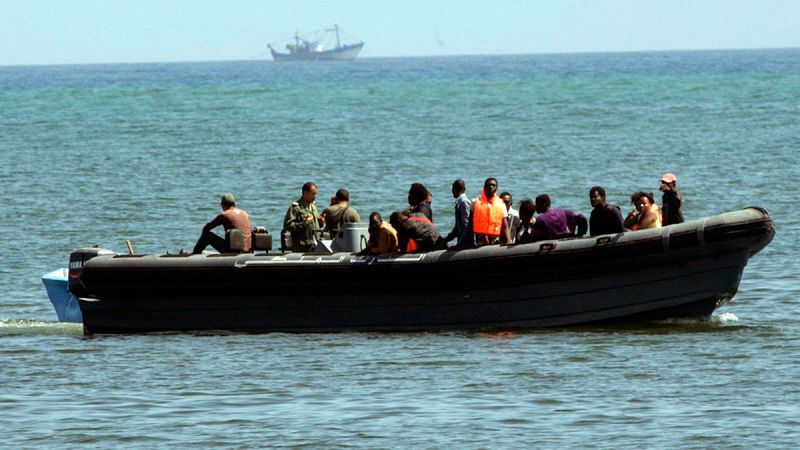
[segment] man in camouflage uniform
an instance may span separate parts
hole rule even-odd
[[[293,252],[309,252],[316,246],[317,233],[323,225],[323,221],[318,212],[315,202],[318,189],[316,184],[312,182],[307,182],[302,187],[302,196],[290,206],[285,215],[283,229],[290,232],[291,236]]]

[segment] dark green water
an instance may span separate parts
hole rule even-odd
[[[0,175],[4,196],[0,234],[0,426],[6,445],[18,447],[233,448],[267,447],[444,448],[791,448],[800,440],[800,329],[797,198],[800,175],[800,50],[767,50],[759,51],[382,59],[365,59],[343,64],[279,64],[256,62],[92,66],[0,67]],[[519,199],[549,192],[556,206],[589,212],[587,189],[603,184],[612,202],[628,207],[626,199],[635,190],[657,190],[660,173],[677,172],[689,220],[757,204],[769,210],[777,225],[777,239],[747,265],[738,295],[708,322],[667,322],[633,327],[551,330],[517,334],[158,335],[83,338],[79,326],[58,324],[40,280],[41,274],[65,265],[69,251],[92,243],[124,252],[124,239],[131,239],[140,253],[162,253],[191,247],[202,225],[217,212],[219,194],[232,191],[257,224],[278,231],[285,211],[307,179],[318,182],[322,203],[340,187],[346,187],[363,217],[374,209],[385,214],[404,207],[408,185],[419,180],[434,193],[434,220],[443,231],[452,226],[450,182],[461,176],[474,196],[488,175]]]

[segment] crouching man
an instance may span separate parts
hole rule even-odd
[[[581,237],[586,234],[588,227],[588,223],[584,215],[579,212],[569,210],[557,209],[551,209],[551,201],[549,195],[543,194],[536,197],[535,202],[536,212],[539,214],[533,227],[532,242],[543,240],[556,239],[561,239],[575,237]]]
[[[439,235],[433,223],[429,220],[421,213],[414,213],[410,216],[403,212],[394,212],[390,217],[390,224],[397,231],[399,250],[406,253],[422,253],[446,247],[446,243]]]

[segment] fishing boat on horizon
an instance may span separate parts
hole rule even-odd
[[[302,37],[297,33],[295,34],[294,43],[290,43],[285,46],[289,53],[281,53],[277,51],[269,43],[268,46],[275,62],[294,61],[315,61],[352,60],[356,58],[363,47],[365,43],[359,42],[354,44],[342,45],[338,25],[333,25],[333,28],[322,30],[322,35],[315,39],[309,39]],[[335,37],[335,43],[333,48],[325,48],[323,42],[326,38],[331,36],[331,32]]]

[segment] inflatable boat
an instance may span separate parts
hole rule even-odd
[[[70,257],[69,290],[79,301],[85,333],[131,333],[165,331],[228,330],[251,332],[420,331],[540,328],[611,322],[706,317],[733,298],[748,260],[774,239],[774,224],[765,210],[753,207],[662,228],[577,239],[543,241],[524,245],[492,246],[461,250],[443,250],[420,254],[365,255],[361,252],[335,251],[343,247],[320,245],[314,253],[258,252],[241,254],[164,255],[108,254],[109,250],[94,248],[76,250]]]

